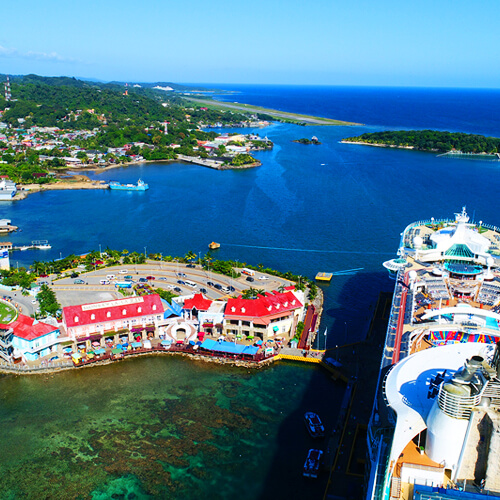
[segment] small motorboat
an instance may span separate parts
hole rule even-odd
[[[325,433],[325,429],[320,418],[316,413],[312,412],[306,412],[304,416],[304,421],[310,435],[314,438],[324,437]]]
[[[318,476],[319,470],[321,463],[321,459],[323,454],[323,450],[313,449],[309,449],[307,457],[305,463],[304,462],[303,476],[316,479]]]

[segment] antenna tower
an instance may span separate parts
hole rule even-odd
[[[5,99],[6,101],[10,101],[12,96],[11,93],[11,91],[9,78],[7,75],[6,79],[6,83],[4,84],[5,94]]]

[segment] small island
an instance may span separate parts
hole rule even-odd
[[[318,139],[317,137],[313,136],[311,139],[303,138],[295,140],[294,140],[291,142],[308,145],[312,144],[316,145],[320,145],[321,143]]]
[[[426,151],[454,155],[480,155],[484,157],[496,157],[500,159],[500,138],[488,137],[481,135],[430,130],[411,130],[407,131],[389,131],[370,133],[366,133],[359,136],[343,139],[341,143],[353,143],[365,145],[406,149],[411,149],[419,151]]]

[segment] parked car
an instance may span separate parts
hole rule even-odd
[[[222,285],[218,284],[215,284],[214,287],[215,288],[218,290],[222,290]]]
[[[246,281],[250,282],[254,282],[254,278],[250,276],[249,275],[246,279]]]
[[[74,272],[69,276],[72,278],[76,278],[80,275],[78,273]]]
[[[269,280],[270,278],[268,276],[262,275],[259,277],[259,280]]]
[[[167,278],[165,277],[159,277],[158,279],[163,281],[167,281]]]
[[[178,287],[174,287],[174,288],[173,290],[178,293],[180,293],[183,291]]]
[[[76,279],[75,281],[74,279],[74,284],[86,284],[86,282],[84,280],[80,279]]]
[[[185,273],[179,272],[177,274],[178,277],[186,277],[187,275]]]
[[[49,276],[46,274],[40,274],[39,277],[42,278],[46,278]]]
[[[155,277],[153,276],[147,276],[147,278],[145,279],[150,280],[155,280]]]
[[[207,294],[208,293],[206,289],[204,288],[200,288],[199,291],[204,294]]]
[[[181,280],[177,280],[177,283],[181,285],[185,285],[185,282]]]
[[[190,268],[194,268],[196,267],[195,265],[190,263],[191,264],[187,264],[186,267]]]
[[[147,278],[142,277],[137,280],[141,283],[144,283],[148,281]]]
[[[122,274],[127,274],[128,272],[128,270],[126,269],[123,269],[119,270],[119,273]]]
[[[215,285],[213,282],[209,281],[207,281],[207,285],[211,287],[214,287]]]
[[[232,286],[228,286],[228,290],[231,292],[235,292],[235,288]]]
[[[31,302],[32,304],[36,304],[37,302],[37,300],[36,299],[32,299]]]

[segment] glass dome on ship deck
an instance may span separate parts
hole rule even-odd
[[[445,258],[451,259],[444,264],[445,269],[451,273],[461,275],[475,275],[480,274],[483,270],[482,266],[467,262],[467,259],[474,259],[474,254],[466,244],[454,244],[445,252]]]
[[[482,266],[478,265],[470,264],[462,262],[451,262],[451,261],[444,264],[445,269],[451,273],[461,275],[475,275],[479,274],[483,272]]]

